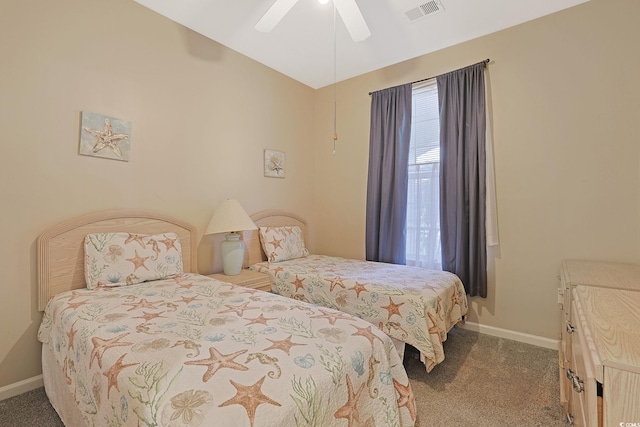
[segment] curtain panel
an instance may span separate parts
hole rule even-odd
[[[440,124],[441,166],[440,175],[440,197],[442,256],[442,269],[459,275],[468,295],[487,297],[487,262],[485,224],[486,206],[486,153],[485,149],[486,127],[486,110],[484,73],[485,61],[471,66],[442,75],[437,77],[439,102]]]
[[[406,250],[406,221],[408,174],[408,162],[410,142],[412,107],[412,83],[372,92],[370,127],[370,138],[366,213],[366,259],[372,261],[405,264]]]

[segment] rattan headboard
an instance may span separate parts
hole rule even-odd
[[[74,289],[85,288],[83,240],[87,234],[101,232],[133,232],[143,234],[157,234],[165,232],[174,232],[179,236],[182,250],[183,268],[185,272],[197,272],[197,231],[194,226],[164,214],[142,210],[113,210],[89,214],[71,219],[47,229],[37,238],[37,247],[38,269],[37,273],[38,287],[38,307],[41,312],[51,297],[61,292]]]
[[[250,216],[254,223],[259,227],[297,226],[301,228],[305,242],[308,242],[307,225],[306,221],[297,215],[281,210],[264,210]],[[243,232],[243,239],[245,243],[245,268],[253,264],[268,260],[262,248],[259,237],[259,230],[251,230]]]

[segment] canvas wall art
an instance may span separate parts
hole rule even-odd
[[[285,178],[285,153],[280,151],[266,149],[264,152],[264,176],[266,177]]]
[[[129,161],[131,138],[131,123],[128,121],[91,112],[83,111],[81,115],[81,128],[80,145],[79,154],[84,155],[124,161]]]

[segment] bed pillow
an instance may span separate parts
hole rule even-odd
[[[268,261],[272,263],[284,261],[308,256],[309,253],[305,246],[304,239],[300,227],[296,226],[289,226],[285,227],[260,227],[260,238],[264,252],[267,256]]]
[[[136,234],[123,232],[115,233],[96,233],[85,236],[84,244],[85,258],[84,268],[86,284],[88,289],[93,289],[103,286],[109,287],[127,285],[153,280],[170,278],[183,272],[181,248],[178,236],[174,233],[166,233],[155,235]]]

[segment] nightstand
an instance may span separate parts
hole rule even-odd
[[[253,271],[244,268],[238,275],[229,276],[222,273],[206,275],[209,277],[222,281],[249,288],[256,289],[268,292],[271,292],[271,285],[270,278],[268,274]]]

